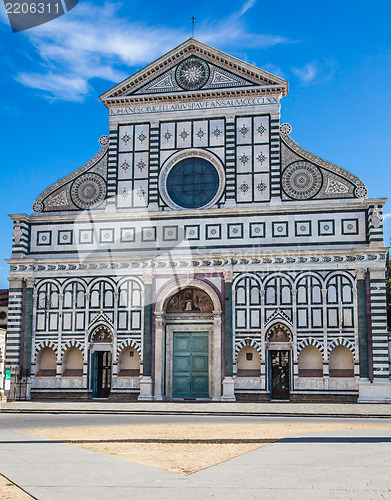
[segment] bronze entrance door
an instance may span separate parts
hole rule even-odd
[[[106,398],[109,396],[111,388],[112,355],[111,351],[97,351],[93,353],[93,397],[98,398]]]
[[[270,377],[271,399],[285,400],[289,400],[290,390],[289,391],[290,379],[290,351],[286,350],[280,350],[276,351],[269,351],[269,361],[270,371],[269,369]]]

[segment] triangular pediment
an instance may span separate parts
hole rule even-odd
[[[100,96],[101,100],[107,105],[117,101],[125,102],[129,99],[140,99],[168,93],[182,95],[187,94],[216,92],[220,90],[239,89],[258,89],[269,93],[273,91],[282,95],[286,95],[288,91],[288,84],[285,80],[229,55],[194,39],[190,39],[127,79]]]

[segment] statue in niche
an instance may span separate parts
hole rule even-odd
[[[204,292],[198,289],[194,288],[188,288],[180,291],[172,297],[168,303],[167,308],[167,313],[174,313],[182,312],[189,313],[196,312],[200,313],[213,311],[213,305],[212,301],[208,295]]]

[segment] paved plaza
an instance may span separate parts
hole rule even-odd
[[[278,498],[322,500],[330,498],[343,499],[391,499],[391,430],[381,429],[354,431],[338,431],[308,434],[287,438],[188,476],[184,476],[32,435],[21,430],[36,427],[83,426],[192,422],[197,423],[214,422],[333,421],[381,424],[391,424],[391,418],[386,418],[391,408],[387,405],[336,405],[252,404],[245,405],[221,404],[120,404],[98,402],[90,403],[37,403],[20,402],[4,404],[0,416],[0,472],[38,500],[81,499],[89,498],[99,500],[110,496],[117,499],[195,499],[204,498],[244,500]],[[293,416],[268,416],[273,410],[276,414],[281,407]],[[297,416],[305,410],[308,416]],[[327,418],[319,416],[328,412]]]

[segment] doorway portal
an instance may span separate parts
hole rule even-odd
[[[289,387],[290,383],[289,379],[290,365],[290,351],[284,351],[269,351],[270,360],[269,360],[271,372],[271,399],[288,400],[290,394]]]
[[[209,398],[209,332],[173,332],[173,397],[194,399],[199,398]]]
[[[269,330],[266,336],[266,344],[268,352],[269,378],[269,382],[270,396],[272,400],[289,400],[291,387],[291,354],[293,347],[291,332],[288,327],[282,324],[278,323]]]
[[[111,392],[112,380],[112,347],[113,337],[109,328],[104,325],[100,325],[95,330],[91,336],[91,342],[92,346],[91,353],[91,379],[92,393],[94,398],[108,398]]]
[[[93,353],[93,397],[98,398],[108,398],[110,394],[111,388],[112,355],[112,353],[108,351],[98,351]]]

